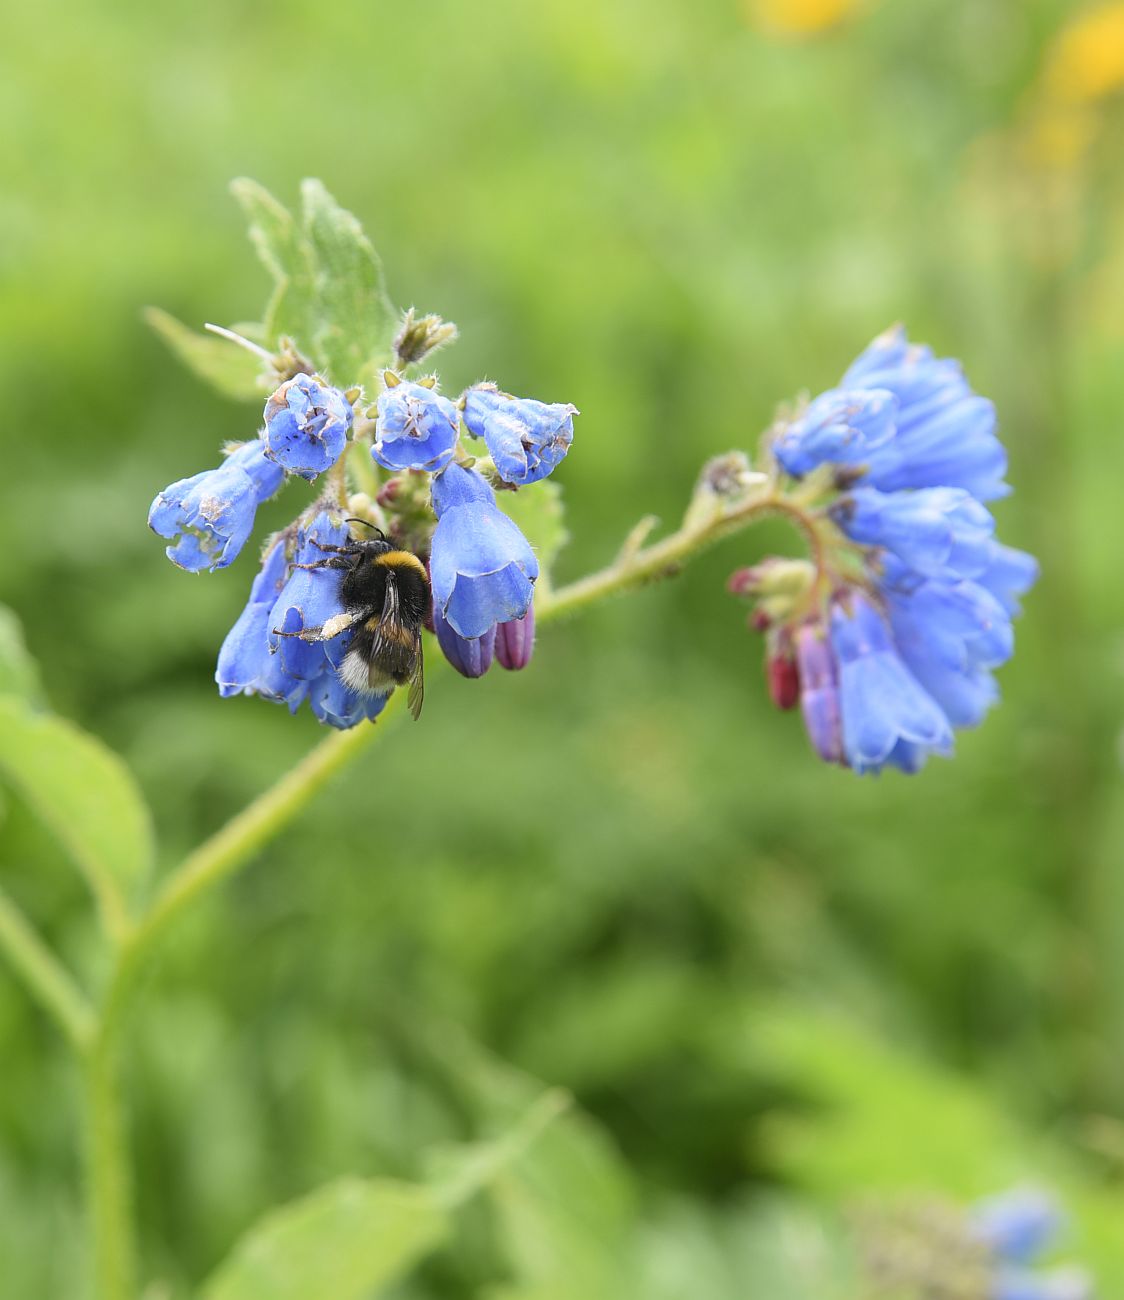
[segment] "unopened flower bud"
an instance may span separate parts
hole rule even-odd
[[[522,618],[499,624],[496,629],[495,654],[502,667],[511,671],[521,670],[527,666],[533,654],[535,631],[534,607],[532,603]]]
[[[727,581],[727,589],[733,594],[741,596],[765,597],[778,596],[798,597],[804,595],[814,580],[816,571],[814,565],[806,560],[772,556],[765,559],[756,565],[736,570]]]
[[[387,506],[394,502],[401,492],[403,487],[403,479],[399,477],[393,477],[380,487],[376,497],[378,504],[382,506]]]
[[[497,636],[494,626],[479,638],[466,638],[457,633],[435,605],[433,609],[433,623],[438,642],[446,658],[459,673],[467,678],[478,678],[484,675],[492,665]]]
[[[766,661],[766,672],[770,697],[776,707],[782,710],[792,709],[798,701],[800,686],[797,666],[793,653],[791,638],[787,631],[770,633]]]
[[[446,322],[438,315],[416,316],[412,306],[405,314],[399,331],[394,340],[394,350],[400,364],[404,367],[419,361],[429,354],[457,337],[457,327],[452,322]]]

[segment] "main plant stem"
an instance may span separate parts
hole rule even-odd
[[[88,1170],[98,1300],[134,1300],[136,1271],[131,1191],[123,1105],[117,1078],[122,1017],[146,958],[184,912],[244,866],[263,845],[280,833],[337,772],[375,743],[401,715],[400,691],[391,697],[376,726],[360,726],[328,736],[297,765],[194,851],[172,872],[147,911],[123,937],[100,1011],[92,1025],[82,1026],[90,1034],[83,1054],[89,1127]],[[789,514],[808,537],[815,552],[820,543],[815,524],[800,505],[777,495],[772,483],[730,504],[718,498],[693,513],[676,533],[647,547],[627,545],[612,565],[557,590],[541,592],[536,603],[536,620],[541,623],[577,611],[608,596],[673,573],[705,548],[767,514]]]

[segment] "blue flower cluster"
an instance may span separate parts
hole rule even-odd
[[[969,1234],[987,1254],[992,1271],[990,1300],[1092,1300],[1094,1286],[1084,1270],[1068,1267],[1045,1270],[1035,1267],[1035,1262],[1054,1242],[1063,1224],[1063,1218],[1053,1198],[1036,1189],[1016,1189],[978,1204],[969,1215]]]
[[[957,361],[937,358],[928,347],[911,344],[899,327],[876,339],[846,372],[839,387],[821,394],[773,433],[772,453],[783,474],[801,481],[792,511],[818,543],[818,563],[802,592],[770,627],[772,651],[792,663],[799,682],[798,696],[813,746],[822,759],[868,773],[890,766],[916,773],[930,754],[951,754],[954,729],[977,725],[999,696],[992,672],[1013,654],[1012,616],[1038,574],[1033,557],[999,543],[987,503],[1007,494],[1005,450],[996,435],[994,406],[971,390]]]
[[[288,475],[311,481],[330,473],[329,488],[288,528],[270,538],[247,605],[222,644],[215,676],[221,695],[250,694],[287,705],[294,713],[305,700],[320,721],[341,729],[375,717],[385,705],[386,695],[353,691],[338,675],[353,634],[341,600],[341,575],[330,559],[353,545],[349,516],[363,511],[361,519],[427,564],[431,576],[433,628],[445,657],[465,676],[478,678],[497,660],[508,670],[522,669],[531,659],[534,641],[533,596],[539,561],[518,527],[498,506],[495,487],[521,488],[545,478],[563,459],[572,443],[575,407],[516,398],[485,382],[468,389],[456,403],[440,395],[433,379],[410,381],[389,369],[373,408],[360,409],[360,389],[344,393],[317,376],[301,372],[285,379],[266,402],[261,436],[229,450],[221,465],[170,485],[154,499],[148,525],[169,543],[167,556],[189,572],[227,567],[252,535],[257,507],[277,492]],[[376,500],[350,494],[347,448],[360,443],[380,486]],[[489,459],[476,459],[461,445],[462,429],[484,443]]]

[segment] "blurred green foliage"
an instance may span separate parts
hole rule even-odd
[[[155,490],[214,461],[219,442],[251,433],[259,412],[203,390],[140,321],[149,302],[192,324],[253,318],[266,291],[226,182],[245,173],[292,201],[300,176],[317,175],[363,221],[386,265],[391,297],[457,320],[463,339],[441,359],[448,389],[481,377],[583,410],[564,480],[572,539],[559,564],[564,579],[608,559],[641,512],[674,520],[706,455],[753,443],[779,398],[830,384],[871,336],[896,319],[965,366],[1000,409],[1017,496],[998,506],[1004,537],[1043,558],[998,713],[920,778],[863,781],[814,763],[795,719],[772,713],[761,685],[760,647],[721,588],[727,571],[791,540],[780,525],[709,554],[686,575],[544,632],[530,673],[434,683],[424,718],[348,773],[262,860],[169,943],[132,1030],[128,1069],[146,1270],[185,1296],[264,1210],[347,1174],[421,1180],[432,1148],[491,1138],[514,1113],[486,1052],[577,1098],[557,1133],[597,1148],[575,1175],[537,1172],[547,1200],[495,1187],[400,1295],[583,1296],[727,1296],[829,1295],[782,1252],[788,1233],[869,1189],[978,1195],[1026,1177],[1053,1183],[1075,1211],[1073,1241],[1111,1294],[1124,1283],[1124,802],[1121,779],[1124,479],[1124,172],[1119,104],[1097,104],[1098,130],[1081,150],[1056,149],[1041,73],[1072,6],[1059,0],[881,3],[803,42],[759,30],[748,5],[676,2],[385,5],[45,0],[8,14],[0,93],[7,143],[0,211],[0,349],[6,377],[0,599],[18,611],[50,701],[125,756],[155,811],[163,871],[316,742],[316,723],[251,700],[219,701],[211,686],[214,655],[253,573],[252,547],[227,573],[195,579],[170,568],[143,521]],[[5,1299],[82,1295],[74,1075],[55,1038],[18,987],[0,979],[0,1271]],[[101,977],[87,898],[17,792],[5,792],[0,838],[4,882],[88,983]],[[597,1281],[550,1290],[554,1258]],[[294,513],[289,494],[264,519],[275,527]]]

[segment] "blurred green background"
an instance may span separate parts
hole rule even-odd
[[[156,490],[215,461],[218,444],[252,434],[259,412],[209,393],[146,331],[139,312],[155,302],[191,324],[255,318],[267,290],[226,183],[249,174],[292,203],[302,176],[315,175],[362,220],[383,257],[393,300],[455,319],[463,338],[439,360],[447,392],[487,375],[515,391],[580,406],[575,449],[562,470],[572,537],[559,579],[604,563],[642,512],[676,522],[701,461],[732,446],[752,448],[780,398],[830,385],[864,344],[893,321],[963,361],[974,385],[997,401],[1017,493],[997,508],[1004,539],[1042,557],[998,713],[919,777],[862,780],[814,762],[797,719],[773,713],[763,688],[760,644],[722,588],[730,569],[793,541],[780,525],[710,552],[685,575],[543,631],[532,672],[433,682],[423,722],[376,748],[167,945],[130,1034],[129,1085],[146,1271],[182,1297],[265,1208],[343,1172],[417,1174],[425,1147],[487,1129],[486,1093],[508,1066],[573,1091],[603,1161],[558,1204],[587,1224],[563,1253],[570,1271],[600,1229],[599,1192],[614,1181],[660,1278],[639,1295],[783,1296],[793,1277],[767,1281],[744,1252],[778,1204],[830,1217],[857,1195],[928,1190],[964,1200],[1028,1178],[1054,1186],[1073,1211],[1070,1244],[1114,1295],[1124,1288],[1124,808],[1122,795],[1124,376],[1124,53],[1062,0],[920,0],[853,7],[842,0],[374,3],[41,0],[8,13],[0,69],[5,171],[0,193],[0,355],[6,377],[0,598],[19,613],[54,707],[113,745],[135,769],[156,813],[165,870],[321,738],[313,718],[213,692],[213,658],[250,585],[254,547],[224,573],[193,578],[170,567],[143,521]],[[0,1292],[4,1298],[83,1296],[74,1074],[52,1031],[6,975],[0,982]],[[89,981],[100,976],[90,907],[60,852],[13,797],[0,830],[6,884]],[[472,1225],[401,1293],[419,1297],[492,1295],[507,1269]],[[264,520],[277,527],[296,509],[288,493]]]

